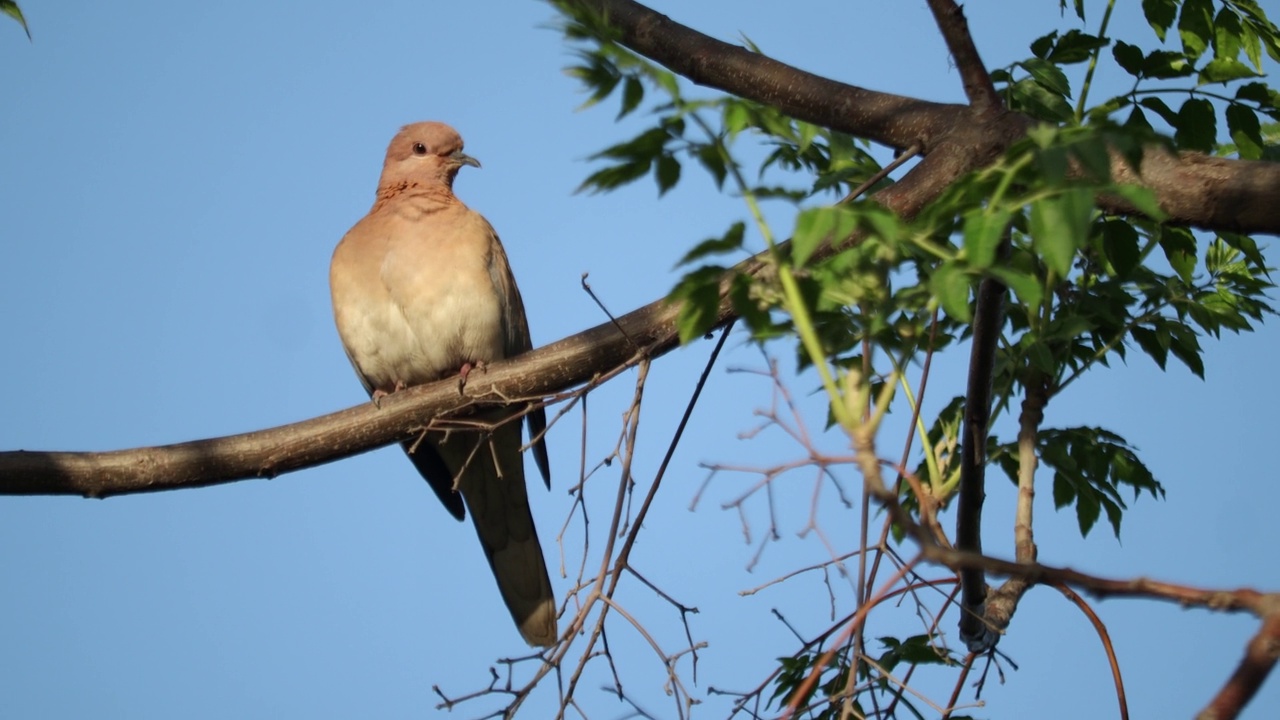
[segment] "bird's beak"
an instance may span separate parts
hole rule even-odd
[[[459,166],[464,165],[468,165],[479,168],[481,167],[481,163],[476,159],[459,150],[452,153],[450,156]]]

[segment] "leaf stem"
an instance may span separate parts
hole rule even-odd
[[[736,163],[726,156],[727,169],[741,192],[753,219],[761,234],[778,275],[778,279],[783,291],[783,307],[791,316],[798,335],[805,350],[818,373],[824,388],[828,395],[833,415],[842,428],[851,433],[857,424],[843,401],[843,395],[829,364],[795,277],[779,250],[772,231],[764,217],[755,194],[747,183]],[[691,113],[690,117],[727,156],[728,152],[720,138],[697,113]]]
[[[1093,51],[1082,87],[1075,111],[1075,121],[1077,125],[1081,124],[1083,119],[1085,106],[1102,47],[1098,47]],[[1099,39],[1105,39],[1109,23],[1115,4],[1115,0],[1109,0],[1107,7],[1100,25],[1098,35]]]

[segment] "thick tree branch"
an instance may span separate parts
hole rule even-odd
[[[1003,284],[989,278],[983,280],[978,289],[974,315],[972,340],[961,442],[961,471],[957,515],[956,545],[959,549],[981,554],[981,521],[985,490],[986,447],[990,417],[991,395],[995,364],[995,353],[1003,325],[1003,311],[1006,289]],[[987,586],[982,568],[972,567],[960,570],[962,590],[961,595],[960,637],[972,652],[983,652],[994,646],[998,639],[984,621]]]
[[[660,299],[618,319],[618,323],[608,322],[508,361],[493,363],[485,373],[472,373],[461,396],[456,378],[400,391],[384,398],[378,406],[368,403],[322,417],[262,431],[156,447],[107,452],[0,452],[0,495],[50,494],[95,497],[206,486],[246,479],[269,477],[346,457],[416,436],[428,421],[478,404],[516,398],[538,398],[586,383],[594,384],[643,357],[659,356],[679,345],[675,324],[676,307]],[[721,304],[721,323],[730,320],[728,301]]]
[[[1212,230],[1224,230],[1248,234],[1259,233],[1280,234],[1280,163],[1261,161],[1223,159],[1190,152],[1175,155],[1159,146],[1148,146],[1144,153],[1140,175],[1116,154],[1112,152],[1112,173],[1117,182],[1144,185],[1155,192],[1161,207],[1169,216],[1169,222]],[[1100,198],[1100,206],[1115,213],[1134,214],[1135,209],[1121,201]]]
[[[960,73],[966,95],[974,109],[983,112],[1001,108],[1003,104],[974,43],[961,7],[951,0],[928,0],[929,7]]]
[[[611,39],[701,85],[774,106],[795,118],[901,149],[918,143],[928,162],[941,147],[949,151],[946,158],[925,178],[932,187],[945,186],[967,172],[990,163],[1033,124],[1028,117],[1008,111],[992,114],[983,109],[934,102],[874,91],[821,77],[697,32],[631,0],[559,0],[563,5],[607,21]],[[1280,234],[1280,163],[1212,158],[1194,153],[1173,155],[1150,147],[1139,177],[1119,153],[1113,153],[1112,175],[1122,182],[1140,183],[1153,191],[1172,222],[1213,230]],[[1112,212],[1134,214],[1137,209],[1117,199],[1105,199],[1101,207]],[[971,63],[957,55],[957,65]]]
[[[901,148],[920,142],[927,152],[934,136],[946,130],[957,113],[964,113],[964,106],[936,103],[866,89],[820,77],[739,46],[726,43],[692,29],[631,0],[563,0],[563,4],[589,13],[591,17],[602,19],[615,35],[610,38],[696,83],[777,107],[794,118],[863,137],[884,145]]]

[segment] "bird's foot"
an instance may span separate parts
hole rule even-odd
[[[402,382],[397,382],[393,389],[390,391],[380,389],[376,389],[371,393],[371,398],[376,407],[380,408],[380,404],[382,399],[398,391],[405,389],[406,385]]]
[[[481,360],[473,362],[465,362],[461,367],[459,371],[459,383],[458,385],[459,393],[462,394],[470,373],[474,370],[479,370],[483,372],[487,370],[487,363]]]

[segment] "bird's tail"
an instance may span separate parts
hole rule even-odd
[[[528,503],[521,447],[521,431],[519,422],[508,422],[495,429],[490,436],[456,432],[437,447],[451,468],[465,468],[458,483],[503,598],[522,636],[530,645],[545,647],[553,645],[558,637],[556,605],[542,551]]]

